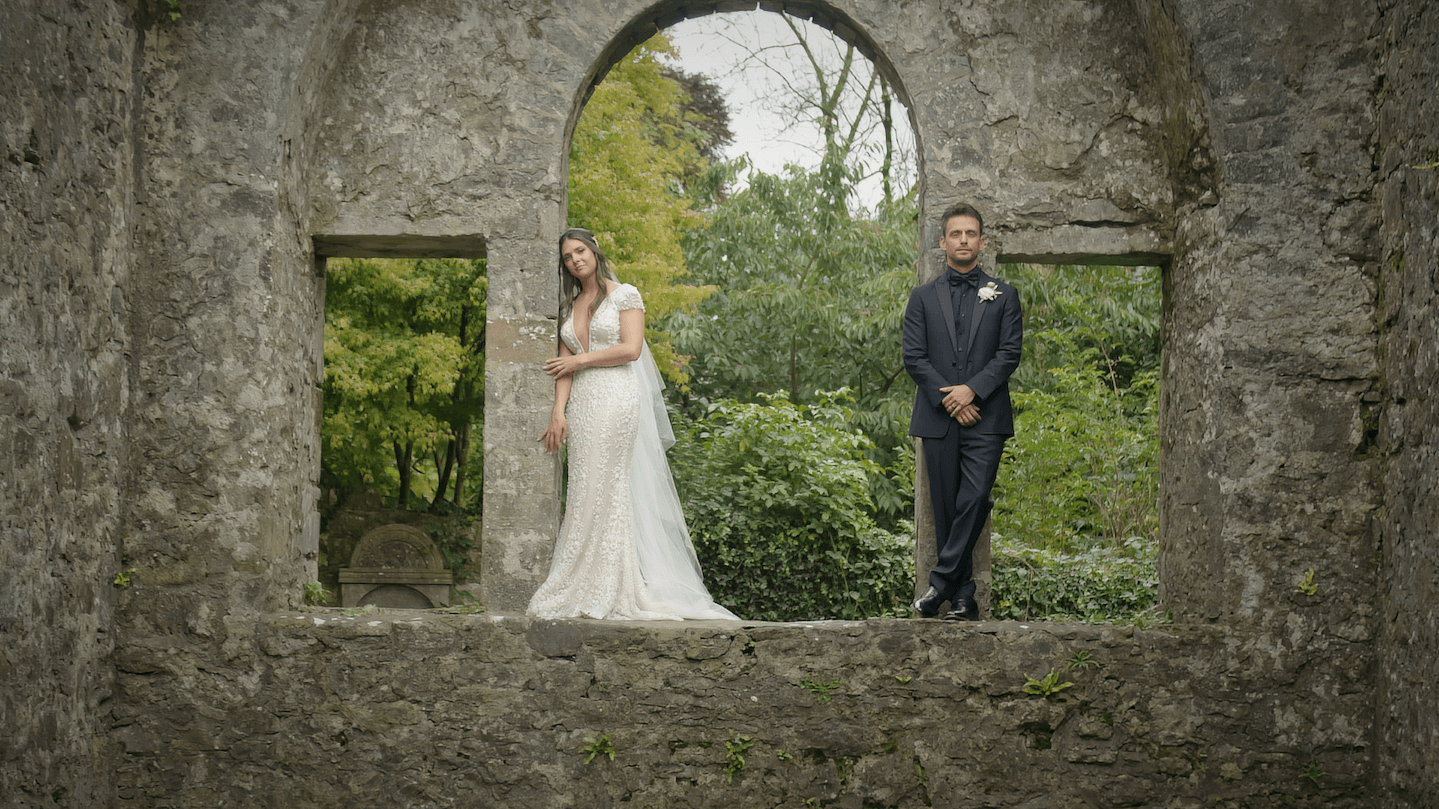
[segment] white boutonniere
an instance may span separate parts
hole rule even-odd
[[[992,301],[998,298],[1002,293],[997,287],[996,282],[990,282],[985,286],[978,289],[977,293],[980,300],[984,302]]]

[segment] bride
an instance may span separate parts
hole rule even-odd
[[[568,501],[549,574],[530,602],[527,614],[544,618],[580,617],[639,620],[738,619],[712,599],[703,583],[664,452],[675,441],[661,394],[662,382],[644,339],[644,304],[636,287],[620,283],[590,230],[574,228],[561,235],[559,268],[563,293],[560,355],[545,362],[545,371],[555,379],[555,400],[548,427],[540,438],[549,452],[569,441]]]

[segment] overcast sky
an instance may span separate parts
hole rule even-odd
[[[677,24],[663,31],[680,52],[677,64],[684,72],[705,74],[722,89],[730,110],[735,142],[724,151],[727,158],[748,154],[756,169],[777,175],[788,162],[811,168],[818,167],[823,141],[821,131],[813,125],[791,126],[774,108],[773,99],[790,97],[774,72],[744,61],[749,51],[794,42],[793,36],[778,12],[751,11],[712,14]],[[902,190],[907,188],[914,173],[913,139],[908,130],[908,116],[896,101],[895,119],[908,150]],[[799,21],[812,40],[838,43],[830,50],[837,56],[844,45],[823,29],[806,21]],[[881,194],[877,181],[862,184],[859,194],[861,202],[872,206]],[[794,71],[800,73],[808,69],[796,64]]]

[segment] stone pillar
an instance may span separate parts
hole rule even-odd
[[[547,454],[539,440],[553,403],[553,382],[543,371],[543,361],[554,354],[557,342],[558,291],[554,247],[548,235],[560,233],[558,206],[545,205],[533,240],[492,242],[489,257],[490,290],[486,358],[484,541],[481,580],[483,602],[490,612],[522,612],[547,573],[561,516],[559,456]]]
[[[1277,49],[1263,62],[1222,38],[1195,37],[1192,63],[1213,125],[1201,134],[1212,142],[1218,177],[1208,195],[1180,203],[1175,239],[1176,257],[1165,278],[1164,377],[1161,403],[1160,596],[1176,620],[1335,634],[1353,642],[1373,637],[1376,544],[1373,519],[1382,506],[1373,426],[1380,382],[1376,319],[1377,223],[1373,199],[1375,88],[1366,15],[1312,16],[1289,6],[1258,4],[1244,10],[1240,30],[1283,30],[1305,19],[1306,41]],[[1184,1],[1173,5],[1182,31],[1205,32],[1237,20],[1211,3]],[[1271,68],[1292,58],[1305,62],[1306,81],[1291,84]],[[1175,126],[1192,113],[1175,91]],[[1178,66],[1159,64],[1159,71],[1188,75],[1189,59]],[[1190,44],[1170,33],[1173,54]],[[1157,34],[1168,26],[1166,14],[1155,12]],[[1315,590],[1304,592],[1312,570]]]
[[[185,11],[183,24],[157,23],[143,32],[135,93],[143,108],[134,136],[141,158],[135,170],[139,215],[133,228],[138,261],[125,297],[131,331],[125,520],[124,565],[136,570],[121,602],[135,647],[185,626],[196,637],[219,638],[223,616],[248,610],[285,608],[301,603],[304,582],[315,577],[319,370],[322,351],[322,281],[296,218],[297,191],[287,165],[294,108],[290,97],[278,92],[296,74],[307,32],[320,9],[312,6],[272,28],[255,24],[261,3],[238,2]]]

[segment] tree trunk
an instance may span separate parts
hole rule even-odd
[[[884,134],[884,156],[881,171],[884,204],[893,203],[893,193],[891,177],[894,157],[892,99],[887,81],[881,80],[881,98],[882,102],[881,117],[881,123]]]
[[[454,467],[456,452],[456,441],[452,438],[446,444],[443,461],[436,452],[435,459],[436,470],[439,470],[436,489],[430,505],[430,511],[437,511],[445,496]]]
[[[797,337],[791,337],[790,352],[790,391],[791,401],[797,404],[799,401],[799,388],[797,369]]]
[[[394,442],[394,448],[399,479],[398,508],[402,510],[408,510],[411,490],[411,476],[414,442],[410,441],[402,445],[400,442]]]
[[[468,460],[470,432],[470,424],[464,424],[457,432],[456,443],[456,466],[453,501],[457,507],[462,506],[464,501],[466,478],[465,470]]]
[[[453,458],[455,466],[454,476],[453,501],[457,507],[463,507],[467,479],[465,471],[468,463],[472,425],[467,417],[459,424],[454,426]],[[482,367],[486,331],[483,318],[478,318],[479,329],[472,339],[469,333],[473,310],[467,305],[461,309],[460,342],[473,353]],[[473,400],[476,395],[476,384],[473,378],[466,376],[456,383],[454,398],[457,405]],[[481,424],[483,424],[483,405],[481,411]]]

